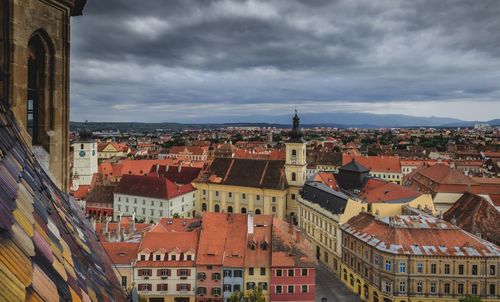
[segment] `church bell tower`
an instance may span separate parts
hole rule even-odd
[[[285,171],[287,182],[289,186],[287,197],[287,215],[290,222],[297,223],[297,209],[298,211],[297,200],[299,191],[305,183],[307,163],[306,158],[306,142],[303,138],[302,132],[300,128],[300,119],[296,109],[293,119],[293,126],[289,136],[289,140],[285,143],[286,147],[286,154]]]

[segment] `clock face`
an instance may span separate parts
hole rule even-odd
[[[79,154],[80,157],[84,157],[86,153],[84,152],[86,151],[80,151]]]

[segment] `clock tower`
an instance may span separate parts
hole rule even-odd
[[[93,174],[98,172],[97,150],[97,146],[96,142],[92,138],[92,132],[87,129],[79,132],[79,139],[75,141],[73,146],[74,152],[73,157],[74,161],[73,168],[73,189],[77,190],[79,186],[84,185],[90,185],[92,180]]]
[[[293,118],[293,127],[291,131],[289,140],[285,143],[286,147],[286,154],[285,171],[287,182],[289,186],[289,190],[287,198],[287,214],[290,222],[297,223],[297,213],[298,207],[297,203],[298,193],[300,189],[304,184],[306,179],[306,170],[307,166],[306,157],[306,142],[303,138],[303,135],[300,129],[300,118],[298,117],[297,110],[295,110],[295,115]]]

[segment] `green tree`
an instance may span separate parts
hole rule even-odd
[[[477,296],[473,295],[467,295],[466,297],[459,299],[459,302],[479,302],[483,301]]]
[[[173,218],[180,218],[180,215],[178,213],[174,213],[173,216]]]
[[[245,300],[245,301],[250,302],[265,302],[266,300],[261,287],[260,286],[256,288],[255,288],[246,295]]]
[[[236,291],[232,293],[229,299],[229,302],[242,302],[244,296],[242,292],[240,291]]]

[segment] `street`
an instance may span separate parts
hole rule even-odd
[[[319,265],[317,268],[316,282],[317,286],[316,295],[316,301],[321,302],[321,298],[327,298],[327,302],[361,302],[361,299],[356,295],[348,290],[348,288],[338,279],[331,273],[328,270],[325,266]]]

